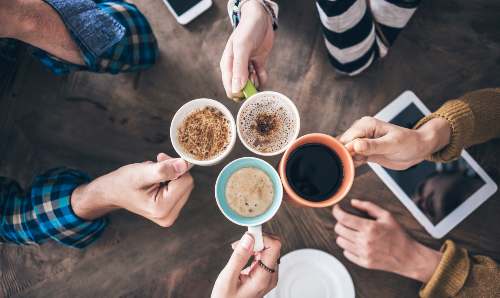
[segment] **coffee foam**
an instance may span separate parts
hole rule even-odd
[[[270,153],[279,151],[285,147],[291,142],[295,132],[297,124],[294,114],[289,106],[280,97],[266,94],[258,98],[259,99],[250,103],[241,111],[239,122],[239,128],[241,136],[249,147],[257,151],[265,153]],[[262,135],[255,127],[258,116],[263,114],[272,115],[277,121],[277,128],[268,135]]]

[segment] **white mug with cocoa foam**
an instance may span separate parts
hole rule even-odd
[[[278,92],[270,91],[257,92],[257,91],[249,79],[243,91],[246,98],[238,112],[236,122],[238,136],[245,147],[252,152],[258,155],[265,156],[274,156],[282,153],[297,139],[300,129],[300,118],[298,110],[293,102],[286,96]]]

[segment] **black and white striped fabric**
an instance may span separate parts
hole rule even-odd
[[[393,44],[398,34],[407,24],[421,0],[317,0],[316,3],[321,21],[330,61],[335,68],[342,73],[353,76],[358,74],[367,68],[377,59],[386,55],[388,51],[388,47]]]

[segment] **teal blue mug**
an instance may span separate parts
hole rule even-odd
[[[251,157],[244,157],[232,161],[222,169],[216,181],[215,188],[216,201],[222,213],[232,222],[239,225],[248,227],[248,231],[255,239],[254,251],[260,251],[264,248],[261,225],[270,220],[278,211],[282,201],[283,195],[283,189],[280,178],[276,170],[268,163],[262,159]],[[264,213],[254,217],[245,217],[238,214],[231,209],[228,204],[226,198],[226,186],[230,176],[241,168],[256,168],[265,172],[270,179],[273,185],[274,194],[272,204]]]

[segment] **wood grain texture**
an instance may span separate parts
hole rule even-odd
[[[35,174],[54,166],[64,165],[82,169],[96,176],[127,163],[153,159],[158,152],[174,153],[169,141],[168,131],[170,120],[177,109],[189,99],[207,97],[221,100],[236,114],[239,105],[225,99],[218,66],[220,56],[231,30],[227,18],[225,0],[216,0],[213,7],[187,27],[178,25],[160,0],[134,1],[149,19],[159,41],[161,53],[160,61],[152,69],[138,73],[113,76],[80,72],[66,77],[54,77],[35,60],[25,55],[18,63],[14,82],[0,100],[0,121],[0,136],[0,175],[7,175],[27,184]],[[405,90],[413,90],[431,109],[435,109],[445,101],[471,90],[500,85],[500,17],[500,4],[494,1],[424,1],[385,59],[376,63],[362,75],[353,78],[338,76],[328,64],[314,1],[281,1],[280,27],[268,68],[270,77],[267,89],[284,93],[296,102],[302,118],[302,135],[313,131],[339,135],[355,120],[365,115],[372,115]],[[213,167],[193,169],[196,185],[193,195],[173,227],[165,230],[135,215],[120,211],[111,215],[111,224],[100,239],[87,249],[79,251],[52,243],[28,247],[0,244],[0,296],[53,297],[208,297],[215,279],[231,253],[230,243],[240,237],[244,229],[227,222],[214,203],[213,188],[216,176],[227,161],[251,154],[238,142],[236,148],[224,163]],[[353,277],[358,297],[415,297],[420,285],[416,282],[389,273],[365,270],[347,261],[335,243],[333,228],[335,223],[329,210],[300,209],[285,203],[275,218],[264,227],[266,231],[281,235],[283,242],[283,254],[299,248],[318,248],[333,254],[343,262]],[[475,253],[483,253],[500,260],[500,237],[497,231],[500,197],[498,192],[447,236]],[[370,169],[359,169],[354,186],[348,198],[362,198],[374,201],[392,212],[416,239],[437,249],[443,241],[431,238]],[[499,184],[500,140],[472,147],[470,152]],[[278,158],[267,158],[275,166]]]

